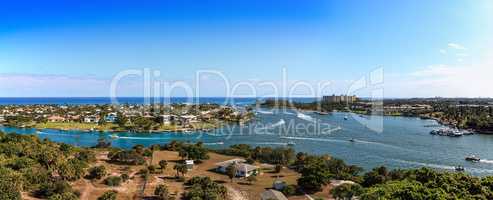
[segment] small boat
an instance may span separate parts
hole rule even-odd
[[[466,156],[465,159],[467,161],[475,162],[479,162],[480,160],[480,158],[475,156],[476,155],[472,155],[470,156]]]
[[[320,115],[327,115],[330,113],[327,112],[319,111],[315,112]]]
[[[357,141],[353,138],[349,139],[350,142],[355,142]]]
[[[344,120],[348,120],[348,116],[346,116],[345,115]]]
[[[297,143],[291,141],[287,143],[287,146],[295,146],[296,144]]]
[[[455,171],[460,172],[461,172],[465,171],[464,167],[459,165],[460,166],[457,166],[455,167]]]
[[[109,137],[114,138],[118,138],[118,135],[117,134],[113,134]]]

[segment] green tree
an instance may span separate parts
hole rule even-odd
[[[298,180],[298,185],[307,191],[312,192],[321,190],[322,186],[328,184],[332,175],[331,174],[327,165],[326,160],[321,157],[311,157],[305,160],[305,164],[301,172],[301,176]]]
[[[107,175],[106,168],[103,166],[96,166],[91,168],[87,171],[89,172],[88,178],[91,179],[100,179]]]
[[[161,184],[156,187],[154,191],[154,195],[155,195],[161,200],[169,200],[170,198],[169,192],[167,187],[165,185]]]
[[[117,198],[117,191],[113,190],[109,191],[108,191],[104,193],[104,194],[97,198],[97,200],[116,200]]]
[[[173,169],[176,170],[177,174],[178,177],[181,173],[181,176],[185,176],[185,175],[188,171],[188,169],[186,165],[182,163],[179,163],[175,164],[175,165]]]
[[[354,199],[352,198],[358,196],[363,192],[363,188],[358,184],[356,184],[344,183],[332,189],[330,192],[335,199],[340,200],[349,200]]]
[[[234,181],[232,180],[236,177],[237,171],[237,169],[235,164],[233,164],[229,165],[226,169],[226,173],[230,179],[232,183]]]
[[[159,165],[162,171],[163,172],[164,172],[167,166],[168,162],[165,160],[161,160],[160,162],[159,160]]]
[[[4,199],[21,200],[21,184],[22,184],[20,176],[15,172],[12,170],[2,167],[0,167],[0,199]]]

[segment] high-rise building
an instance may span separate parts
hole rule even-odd
[[[355,95],[351,96],[345,95],[333,95],[331,96],[323,96],[322,100],[325,102],[336,103],[352,103],[357,101],[357,97]]]

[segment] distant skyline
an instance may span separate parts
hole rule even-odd
[[[209,1],[179,0],[149,1],[48,1],[4,1],[0,7],[0,97],[84,97],[109,96],[110,84],[113,77],[124,70],[146,68],[160,72],[159,80],[170,82],[181,81],[195,86],[196,70],[214,70],[222,73],[233,83],[247,81],[256,84],[267,81],[278,84],[282,82],[282,69],[286,70],[289,86],[301,81],[312,83],[331,81],[331,87],[323,93],[328,95],[345,93],[363,77],[367,77],[376,69],[383,69],[383,97],[493,97],[493,78],[493,1],[487,0],[470,1],[450,0],[406,0],[402,1],[380,0],[365,1],[297,0],[213,0]],[[123,80],[118,87],[118,95],[123,96],[142,96],[142,80],[137,77]],[[216,86],[218,80],[213,77],[204,80],[200,96],[224,96],[223,88]],[[269,94],[265,89],[259,88],[259,95]],[[176,91],[173,96],[182,96],[183,92]],[[368,91],[364,91],[359,95],[366,96]]]

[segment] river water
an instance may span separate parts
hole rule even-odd
[[[384,165],[391,168],[404,168],[429,167],[447,170],[454,170],[454,166],[463,165],[467,172],[476,175],[493,175],[493,135],[484,135],[478,134],[459,137],[447,137],[430,135],[429,133],[438,122],[431,120],[424,120],[417,118],[388,116],[379,118],[375,117],[354,115],[338,112],[327,115],[320,115],[310,112],[300,112],[292,110],[258,110],[255,120],[248,124],[227,126],[212,132],[202,132],[180,133],[176,132],[160,133],[133,133],[129,132],[111,133],[72,131],[22,129],[9,127],[0,127],[0,131],[24,134],[37,134],[39,137],[80,146],[94,146],[99,138],[106,138],[112,142],[112,146],[124,148],[130,148],[138,143],[148,146],[154,144],[163,144],[173,140],[196,142],[201,141],[210,148],[224,148],[233,144],[243,143],[255,146],[266,146],[275,147],[291,145],[295,150],[317,154],[328,154],[342,159],[349,163],[361,166],[367,170],[377,166]],[[482,162],[474,163],[465,161],[463,157],[474,154],[482,158]]]

